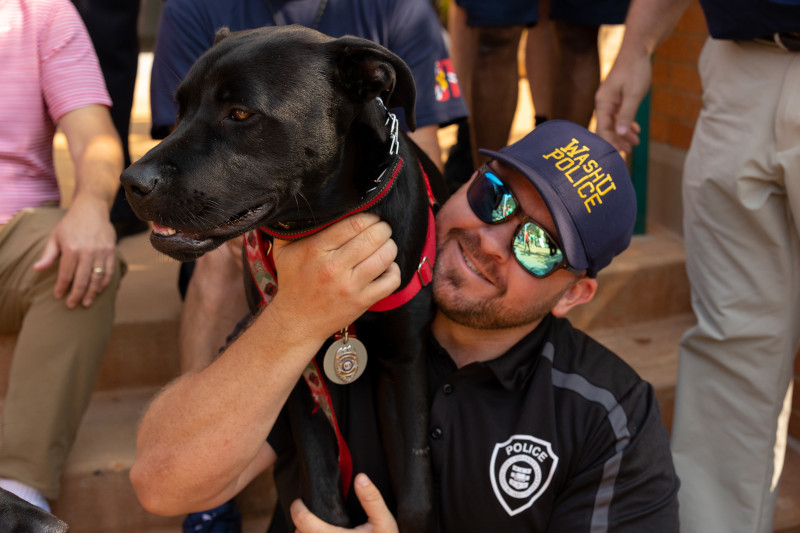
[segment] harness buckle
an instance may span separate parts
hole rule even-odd
[[[418,266],[417,273],[423,287],[427,285],[431,282],[433,275],[432,267],[429,260],[427,256],[424,256]]]

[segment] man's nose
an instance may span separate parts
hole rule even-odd
[[[486,254],[495,258],[498,262],[503,263],[511,258],[511,242],[519,223],[516,217],[512,217],[501,223],[492,225],[486,224],[478,232],[482,249]]]

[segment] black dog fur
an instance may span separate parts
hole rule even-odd
[[[414,128],[415,88],[410,70],[395,54],[370,41],[353,37],[333,39],[303,27],[291,26],[219,34],[215,45],[197,61],[176,93],[179,114],[175,131],[122,174],[122,183],[137,216],[177,230],[174,235],[151,234],[153,247],[179,260],[190,260],[249,230],[281,223],[298,226],[337,218],[359,202],[386,161],[389,140],[384,123],[386,113],[375,97],[381,97],[388,107],[403,107],[409,127]],[[381,313],[367,312],[357,323],[360,337],[382,369],[377,397],[382,439],[387,447],[387,462],[397,503],[397,515],[401,532],[434,532],[435,526],[428,440],[426,371],[423,359],[425,332],[433,311],[429,287],[400,309]],[[401,131],[399,152],[405,163],[393,189],[371,210],[390,223],[399,250],[398,259],[404,287],[416,273],[426,234],[429,200],[419,164],[425,168],[438,200],[443,200],[448,191],[440,174],[426,156]],[[328,523],[350,527],[340,488],[335,436],[325,417],[310,418],[310,395],[304,385],[296,387],[287,405],[304,463],[303,498],[312,510]]]
[[[69,526],[64,522],[53,515],[5,490],[0,489],[0,532],[5,533],[69,533]]]

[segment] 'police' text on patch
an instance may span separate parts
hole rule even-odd
[[[506,441],[495,445],[490,464],[490,474],[492,486],[498,501],[511,517],[529,508],[542,495],[549,485],[555,472],[558,461],[550,443],[529,435],[513,435]]]

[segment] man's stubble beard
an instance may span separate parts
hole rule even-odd
[[[437,267],[434,272],[433,291],[434,299],[439,310],[448,318],[454,322],[475,329],[493,330],[519,327],[538,322],[552,310],[569,287],[566,288],[547,300],[531,301],[521,308],[510,308],[502,301],[508,290],[507,287],[498,287],[495,295],[489,298],[481,299],[465,298],[461,291],[465,283],[465,279],[462,274],[453,270],[445,271]],[[454,229],[449,232],[442,245],[458,236],[458,241],[477,261],[489,261],[480,249],[475,238],[461,230]]]

